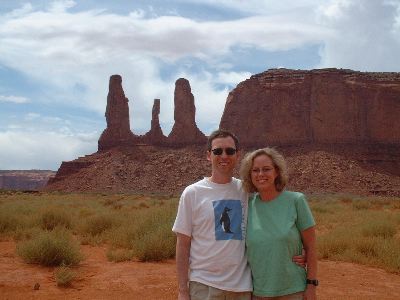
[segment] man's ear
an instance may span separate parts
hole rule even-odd
[[[237,159],[240,160],[241,158],[241,154],[242,154],[241,150],[237,150]]]
[[[211,151],[208,150],[206,156],[207,156],[207,160],[210,161],[211,161]]]

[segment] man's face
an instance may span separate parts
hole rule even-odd
[[[232,176],[234,169],[239,158],[239,154],[237,151],[231,155],[229,153],[232,149],[236,150],[235,143],[232,137],[223,137],[212,139],[211,150],[207,152],[207,159],[211,161],[212,165],[212,170],[222,175]],[[213,151],[217,153],[219,149],[223,149],[222,153],[219,155],[213,153]]]

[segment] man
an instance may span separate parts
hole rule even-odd
[[[182,194],[175,223],[172,230],[177,234],[176,254],[179,290],[178,299],[205,300],[209,295],[217,299],[225,299],[246,300],[251,299],[252,284],[250,271],[245,254],[245,228],[247,220],[247,195],[242,188],[240,180],[232,177],[234,169],[239,158],[237,138],[230,132],[218,129],[209,136],[207,146],[207,158],[211,163],[212,168],[211,177],[203,179],[187,187]]]
[[[245,240],[247,217],[248,195],[242,188],[241,180],[232,177],[234,169],[239,159],[238,140],[234,134],[225,130],[216,130],[209,136],[207,144],[207,158],[211,163],[211,177],[205,178],[187,187],[183,192],[179,204],[177,216],[172,230],[177,234],[176,257],[179,291],[178,300],[186,300],[228,299],[233,300],[250,300],[252,288],[251,274],[245,253]]]

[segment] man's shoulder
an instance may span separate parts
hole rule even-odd
[[[197,190],[199,188],[207,186],[207,179],[205,178],[202,179],[197,181],[187,186],[186,187],[183,192],[184,193],[185,193]]]

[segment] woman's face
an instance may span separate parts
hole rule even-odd
[[[253,184],[259,192],[264,191],[276,191],[275,180],[278,175],[277,171],[271,159],[268,155],[263,154],[256,157],[253,161],[252,167],[250,173],[251,171],[251,179]]]

